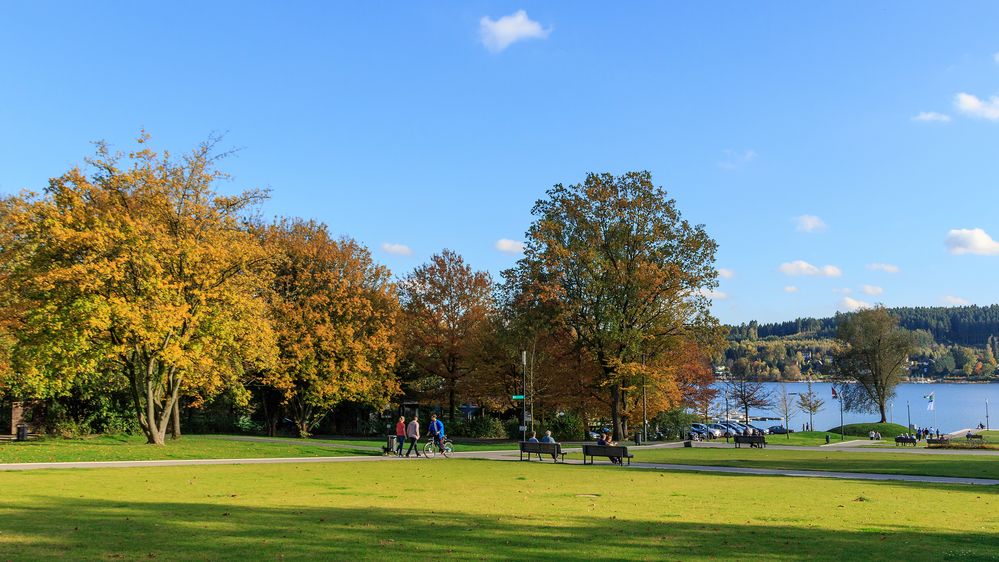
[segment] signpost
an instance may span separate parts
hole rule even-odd
[[[512,395],[512,400],[516,401],[519,400],[524,400],[526,396],[522,395]]]

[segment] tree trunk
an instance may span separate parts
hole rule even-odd
[[[612,439],[616,441],[620,441],[622,434],[622,430],[620,410],[620,385],[616,383],[610,386],[611,413],[612,421]]]
[[[886,423],[887,419],[886,414],[886,408],[885,404],[883,402],[879,403],[879,409],[881,418],[879,423]]]
[[[178,400],[174,400],[171,417],[172,424],[171,429],[171,435],[172,439],[176,440],[181,438],[180,412],[179,411],[179,398]]]

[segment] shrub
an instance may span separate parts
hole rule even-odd
[[[449,435],[460,437],[488,439],[496,438],[501,439],[507,437],[507,431],[502,421],[496,418],[487,416],[468,419],[457,419],[452,422],[446,424],[446,430]]]
[[[574,413],[568,412],[559,414],[546,420],[545,429],[551,431],[554,438],[559,441],[577,441],[586,439],[586,434],[584,424],[582,418]]]

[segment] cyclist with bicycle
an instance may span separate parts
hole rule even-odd
[[[432,414],[428,428],[428,434],[432,437],[434,444],[438,447],[439,451],[443,453],[444,449],[443,443],[446,437],[445,434],[444,423],[437,418],[436,414]]]

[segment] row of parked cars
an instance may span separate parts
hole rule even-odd
[[[690,433],[702,439],[711,439],[745,434],[747,430],[754,433],[771,434],[785,434],[793,431],[779,425],[768,428],[763,428],[749,424],[745,424],[733,421],[720,421],[710,424],[695,423],[691,425]]]

